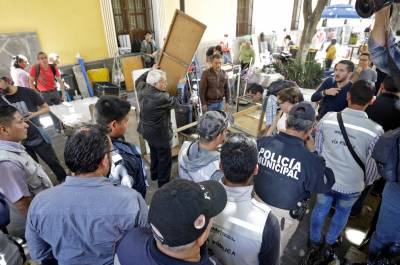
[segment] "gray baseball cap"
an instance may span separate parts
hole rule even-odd
[[[200,137],[208,141],[210,141],[216,137],[220,133],[227,128],[233,124],[233,117],[231,114],[220,111],[208,111],[202,115],[199,120],[197,130]]]
[[[314,122],[316,119],[316,113],[314,109],[310,103],[302,102],[301,102],[294,105],[289,112],[289,115],[299,119],[305,120],[312,121]]]

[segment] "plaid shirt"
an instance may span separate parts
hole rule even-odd
[[[269,126],[271,125],[277,113],[278,107],[277,101],[277,97],[273,95],[270,95],[267,100],[266,108],[265,113],[266,121],[266,125]]]

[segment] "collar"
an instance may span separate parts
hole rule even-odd
[[[60,185],[71,186],[90,187],[94,187],[108,185],[112,185],[108,178],[102,177],[81,177],[71,176],[67,176],[65,182]]]
[[[346,108],[341,112],[344,113],[347,115],[350,115],[355,117],[366,118],[368,119],[368,116],[366,112],[364,111],[355,110],[350,108]]]
[[[200,253],[201,257],[199,262],[190,262],[182,260],[179,260],[175,258],[168,256],[159,250],[156,245],[156,242],[152,234],[150,239],[149,246],[149,250],[156,263],[161,265],[181,264],[183,265],[188,264],[186,265],[193,264],[208,264],[207,261],[209,258],[207,253],[206,244],[203,245],[200,249]]]
[[[304,144],[303,140],[296,136],[290,135],[285,132],[278,132],[280,133],[274,136],[275,137],[281,140],[286,143],[289,143],[298,144],[302,146],[304,146]]]
[[[0,140],[0,145],[1,149],[2,149],[11,150],[9,149],[25,150],[25,148],[20,143],[11,141]]]
[[[230,187],[225,185],[221,179],[220,183],[222,184],[226,191],[228,199],[228,201],[236,202],[249,201],[252,199],[252,194],[254,186],[253,185],[238,187]]]

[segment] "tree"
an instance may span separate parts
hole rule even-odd
[[[313,12],[312,9],[312,0],[303,0],[303,7],[304,27],[302,33],[301,40],[299,45],[299,49],[297,52],[296,58],[299,62],[304,63],[310,46],[313,38],[316,32],[316,28],[321,17],[323,11],[329,0],[317,0],[318,2]]]

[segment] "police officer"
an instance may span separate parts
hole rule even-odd
[[[281,230],[281,255],[303,216],[307,207],[307,201],[312,193],[319,193],[325,191],[329,191],[334,182],[334,177],[331,169],[325,167],[325,161],[314,152],[314,142],[311,136],[316,118],[315,109],[308,103],[303,102],[294,105],[289,113],[286,123],[286,132],[282,132],[272,137],[263,137],[258,140],[258,155],[259,171],[254,180],[254,185],[256,197],[267,204],[278,218]]]

